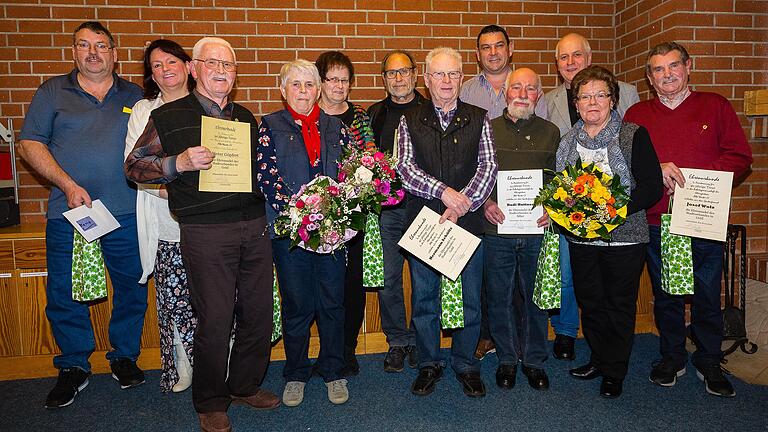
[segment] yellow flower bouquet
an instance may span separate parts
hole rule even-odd
[[[551,172],[555,177],[541,189],[534,202],[534,206],[542,205],[549,215],[550,219],[576,236],[588,239],[599,238],[610,241],[610,232],[626,220],[629,197],[626,187],[621,184],[618,176],[610,176],[603,172],[592,163],[587,165],[578,160],[575,165],[569,165],[561,172]]]

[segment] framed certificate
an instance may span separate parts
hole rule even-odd
[[[675,187],[670,226],[670,232],[675,234],[720,241],[725,241],[727,232],[733,176],[733,172],[680,168],[685,178],[685,187]]]
[[[509,170],[498,172],[497,183],[497,203],[504,215],[504,221],[497,226],[498,234],[543,234],[544,227],[537,227],[537,220],[544,214],[541,206],[533,207],[533,202],[543,185],[543,170]]]

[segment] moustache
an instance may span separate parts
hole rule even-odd
[[[90,55],[88,55],[85,60],[88,61],[101,61],[101,59],[98,55],[92,54]]]

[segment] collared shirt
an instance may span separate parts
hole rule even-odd
[[[429,175],[416,165],[412,141],[405,116],[401,116],[398,132],[398,147],[400,158],[398,166],[398,171],[408,192],[425,199],[441,199],[443,193],[448,187],[445,183]],[[483,123],[478,151],[478,167],[476,173],[470,181],[460,192],[467,196],[472,202],[470,211],[474,211],[482,205],[489,195],[495,183],[496,162],[494,141],[489,117],[486,113]],[[447,128],[456,113],[456,107],[444,113],[440,108],[434,108],[443,130]]]
[[[54,77],[44,82],[36,92],[28,109],[19,139],[36,141],[46,145],[52,156],[65,172],[79,185],[86,190],[93,200],[100,199],[113,215],[131,214],[135,212],[135,190],[125,178],[122,169],[124,143],[131,108],[143,95],[139,87],[113,74],[113,84],[102,101],[83,90],[77,80],[78,69],[74,69],[69,74]],[[69,210],[66,196],[55,184],[50,191],[47,215],[49,219],[63,218],[62,212]]]
[[[659,95],[659,99],[662,104],[667,107],[673,110],[679,106],[691,93],[690,88],[686,87],[681,93],[671,98],[664,97],[666,96]]]
[[[460,92],[460,99],[465,102],[482,108],[488,111],[489,118],[494,119],[502,115],[504,109],[507,105],[506,100],[506,81],[497,94],[483,72],[481,73],[462,84]]]

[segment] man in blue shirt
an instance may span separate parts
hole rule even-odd
[[[72,53],[76,68],[68,74],[51,78],[41,85],[32,100],[20,135],[19,150],[22,157],[36,172],[52,184],[47,210],[46,253],[48,272],[46,313],[61,353],[54,358],[54,364],[59,370],[58,381],[46,400],[46,408],[64,407],[72,403],[79,392],[87,386],[90,373],[89,357],[95,349],[95,342],[87,303],[72,300],[72,277],[73,227],[62,215],[66,210],[84,205],[91,207],[92,200],[100,199],[121,226],[100,239],[104,258],[113,286],[113,306],[108,335],[113,349],[107,355],[114,377],[124,389],[144,383],[144,374],[135,364],[140,352],[140,340],[147,303],[146,285],[138,284],[142,273],[138,252],[135,212],[135,192],[125,178],[122,169],[124,141],[131,107],[141,98],[142,92],[138,86],[120,78],[113,72],[117,52],[111,32],[98,22],[85,22],[74,31]]]

